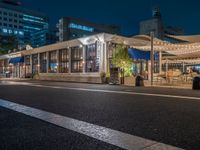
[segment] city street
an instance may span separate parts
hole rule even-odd
[[[26,80],[16,81],[0,81],[0,149],[5,150],[33,150],[37,149],[42,150],[74,150],[78,149],[87,150],[92,150],[96,149],[100,150],[137,149],[152,150],[163,149],[174,150],[178,149],[199,150],[200,146],[200,91],[196,91],[188,89],[181,89],[152,87],[133,87],[114,85],[88,84],[80,83],[55,82],[45,81],[30,81]]]

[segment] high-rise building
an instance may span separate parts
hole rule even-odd
[[[152,14],[152,18],[147,20],[141,21],[140,24],[140,34],[144,34],[144,35],[148,34],[149,35],[151,31],[153,31],[155,36],[156,37],[160,39],[163,39],[164,35],[163,32],[164,34],[163,30],[164,32],[163,24],[160,11],[158,8],[154,8],[156,9],[153,9]]]
[[[140,24],[140,29],[139,34],[148,35],[149,35],[151,31],[153,31],[156,38],[163,39],[167,38],[166,34],[177,35],[182,35],[184,34],[184,30],[182,28],[178,27],[169,26],[165,26],[163,22],[161,13],[159,8],[157,7],[152,10],[152,18],[147,20],[141,21]]]
[[[20,2],[18,2],[11,0],[3,0],[1,1],[0,2],[0,35],[7,36],[13,36],[17,38],[19,42],[19,46],[23,46],[27,44],[29,44],[33,47],[38,47],[46,44],[46,34],[48,31],[48,17],[44,14],[40,12],[36,11],[33,11],[22,7]]]
[[[59,41],[64,41],[74,39],[91,35],[104,32],[104,33],[119,34],[120,34],[120,27],[118,26],[112,25],[108,25],[96,24],[83,20],[74,18],[66,17],[60,19],[58,25],[57,23],[57,27],[59,30],[58,34],[57,34],[59,38]]]

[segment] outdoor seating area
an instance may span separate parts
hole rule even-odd
[[[154,84],[159,85],[191,85],[192,83],[193,78],[199,76],[200,76],[197,72],[186,73],[182,73],[181,71],[177,69],[178,70],[170,70],[166,72],[164,72],[161,74],[155,74],[154,77]]]

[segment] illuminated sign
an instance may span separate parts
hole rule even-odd
[[[69,26],[69,28],[77,29],[86,31],[90,32],[94,32],[94,28],[86,26],[73,23],[70,23]]]

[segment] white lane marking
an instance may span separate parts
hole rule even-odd
[[[21,85],[36,87],[40,87],[49,88],[58,89],[75,90],[79,91],[96,92],[110,93],[121,94],[135,95],[148,96],[161,97],[170,98],[185,99],[194,100],[200,100],[200,97],[183,96],[177,95],[161,94],[151,93],[135,92],[121,91],[105,90],[97,89],[81,88],[68,87],[58,86],[44,85],[28,83],[29,84],[22,83]],[[8,83],[3,83],[0,85],[5,85]],[[15,82],[12,82],[12,86],[13,84],[14,86]],[[16,83],[16,84],[16,85],[20,85],[20,83]]]
[[[173,95],[163,94],[153,94],[149,93],[135,92],[120,91],[106,90],[95,89],[81,88],[74,88],[68,87],[54,86],[38,85],[29,85],[27,86],[40,87],[50,88],[59,89],[75,90],[81,91],[96,92],[112,93],[118,94],[122,94],[137,95],[148,96],[161,97],[172,98],[185,99],[196,100],[200,100],[200,97],[196,97],[184,96]]]
[[[153,150],[183,150],[183,149],[168,145],[154,141],[135,136],[125,133],[111,129],[100,126],[71,118],[63,116],[49,112],[41,110],[23,105],[11,102],[6,100],[0,99],[0,106],[27,115],[47,122],[68,129],[96,139],[116,146],[129,150],[147,150],[153,146]]]

